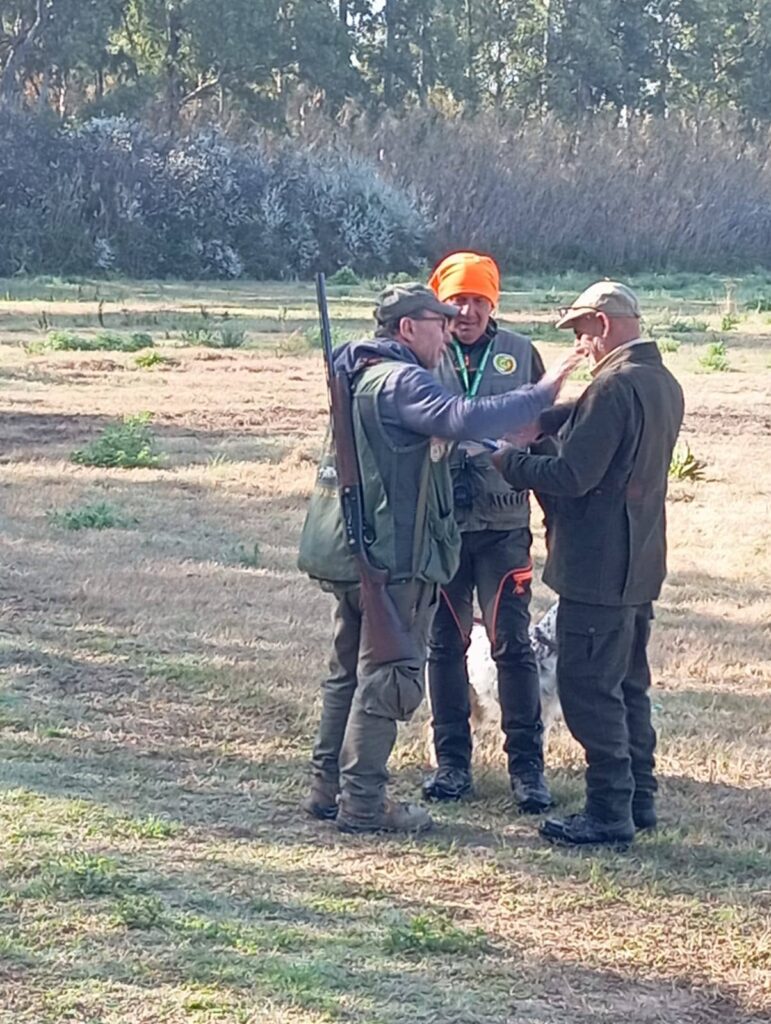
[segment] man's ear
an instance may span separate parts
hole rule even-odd
[[[610,335],[611,326],[610,321],[607,315],[601,311],[597,311],[597,317],[602,321],[602,334],[601,336],[604,341]]]

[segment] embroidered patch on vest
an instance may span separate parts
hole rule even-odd
[[[503,375],[509,375],[515,372],[517,368],[517,362],[515,357],[508,353],[499,353],[494,356],[493,363],[494,369],[499,373]]]

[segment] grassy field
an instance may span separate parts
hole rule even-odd
[[[720,277],[640,277],[646,322],[687,393],[683,439],[705,467],[702,480],[674,480],[670,497],[670,575],[659,605],[653,644],[655,718],[660,735],[661,827],[624,854],[551,849],[511,807],[500,749],[477,751],[478,800],[435,811],[438,828],[424,839],[346,838],[298,813],[330,633],[330,601],[294,569],[296,544],[327,416],[311,286],[0,281],[0,609],[2,825],[0,829],[0,1021],[4,1024],[235,1024],[571,1022],[746,1022],[771,1020],[771,692],[769,522],[771,518],[771,277],[760,275],[727,284]],[[590,281],[586,277],[509,280],[501,319],[531,332],[548,364],[571,339],[551,329],[555,309]],[[153,420],[132,427],[142,468],[100,468],[71,461],[111,424],[147,411]],[[576,810],[582,795],[582,756],[562,726],[551,737],[547,760],[560,808]],[[393,762],[394,791],[404,799],[417,793],[425,750],[425,712],[402,730]],[[367,331],[372,289],[332,286],[333,322],[339,339]],[[63,331],[99,346],[149,333],[154,350],[70,350]],[[539,611],[551,600],[540,581],[534,594]]]

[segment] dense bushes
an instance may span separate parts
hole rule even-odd
[[[423,256],[422,220],[404,191],[381,180],[371,163],[356,155],[312,155],[294,143],[237,145],[213,132],[171,143],[122,118],[91,120],[78,130],[65,131],[41,119],[0,114],[0,274],[118,272],[137,277],[284,277],[307,276],[316,268],[331,270],[346,264],[365,274],[413,269]]]
[[[574,267],[616,274],[642,269],[735,270],[771,264],[771,152],[768,138],[747,139],[731,127],[677,120],[646,120],[622,128],[598,118],[570,128],[551,121],[515,123],[490,116],[463,121],[417,111],[405,117],[347,123],[345,133],[327,122],[305,127],[303,139],[237,143],[214,131],[172,141],[123,118],[97,119],[69,131],[38,117],[0,114],[0,276],[21,272],[75,274],[113,271],[136,277],[308,277],[315,270],[348,267],[357,274],[374,275],[389,271],[419,272],[420,265],[454,248],[476,247],[493,253],[507,270]]]
[[[465,123],[419,113],[403,119],[384,121],[376,133],[360,130],[354,144],[371,155],[409,153],[409,161],[386,165],[382,171],[420,196],[423,211],[433,229],[431,258],[459,247],[479,247],[493,253],[508,269],[588,267],[610,274],[641,269],[724,270],[771,265],[771,136],[762,134],[751,141],[725,122],[692,119],[647,119],[622,128],[600,117],[567,126],[551,120],[515,125],[492,116]]]

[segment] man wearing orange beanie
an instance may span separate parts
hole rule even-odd
[[[488,454],[472,452],[461,442],[450,455],[455,513],[462,537],[460,569],[444,588],[430,635],[428,667],[437,768],[423,783],[423,794],[427,799],[456,800],[472,790],[469,688],[465,656],[472,626],[474,589],[477,593],[497,670],[506,751],[512,788],[521,812],[540,813],[553,803],[544,775],[539,676],[528,633],[532,572],[528,492],[511,488],[495,469]],[[460,307],[452,326],[453,338],[436,373],[447,390],[470,398],[502,394],[538,380],[544,372],[543,362],[527,337],[501,329],[492,315],[500,294],[500,272],[492,257],[474,252],[459,252],[448,255],[435,269],[428,283],[439,299]]]

